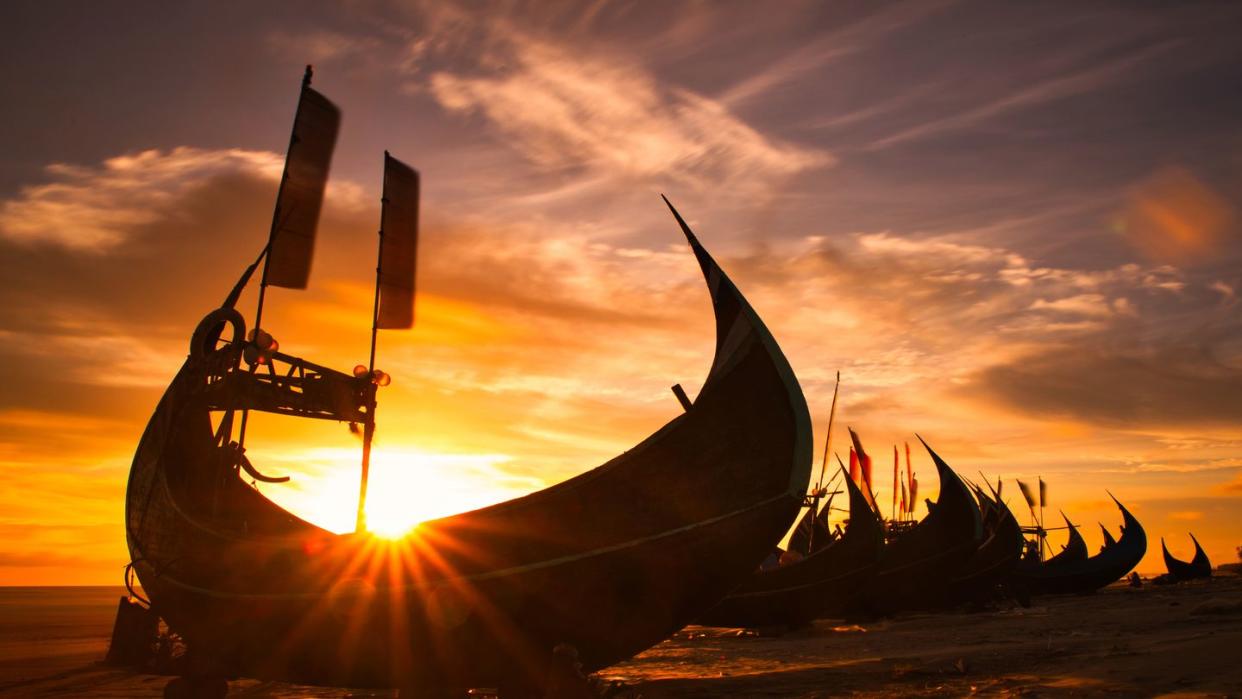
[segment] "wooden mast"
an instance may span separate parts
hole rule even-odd
[[[832,430],[835,414],[839,390],[840,378],[840,372],[837,370],[833,398],[831,404],[823,457],[821,465],[821,471],[817,484],[817,491],[822,485],[824,476],[829,458]]]
[[[265,299],[265,292],[268,285],[268,275],[271,258],[271,254],[265,254],[256,311],[254,327],[256,331],[260,328]],[[288,167],[289,159],[288,155],[292,150],[297,141],[297,121],[295,116],[294,125],[291,131],[289,144],[281,178],[281,184],[277,191],[281,193],[288,178]],[[278,195],[269,232],[268,246],[264,251],[270,253],[271,245],[280,224],[281,208],[281,199]],[[307,65],[303,77],[299,94],[299,107],[307,88],[310,86],[313,74],[312,65]]]
[[[375,429],[375,410],[378,404],[372,391],[367,413],[368,418],[364,426],[359,495],[356,518],[356,531],[362,532],[367,530],[366,514],[365,510],[369,477],[370,460]],[[373,303],[373,311],[368,368],[368,380],[373,380],[374,373],[379,321],[379,311],[384,239],[384,224],[383,208],[388,204],[387,177],[384,177],[381,198],[381,224],[378,231],[378,244],[375,287]],[[385,168],[389,157],[389,153],[385,150],[384,155]]]
[[[832,431],[839,389],[840,377],[841,372],[837,371],[833,398],[831,404],[823,457],[821,465],[821,471],[815,488],[811,495],[810,504],[813,517],[817,516],[819,499],[823,496],[823,481],[829,457]],[[814,527],[812,527],[810,538],[810,544],[813,551],[814,539]]]
[[[291,131],[284,164],[270,228],[268,241],[261,255],[263,262],[263,272],[261,277],[253,330],[256,342],[259,336],[268,280],[268,271],[270,267],[272,243],[280,224],[281,208],[281,195],[288,177],[289,154],[297,141],[297,109],[295,109],[295,118]],[[297,104],[300,108],[305,92],[310,85],[313,75],[313,67],[308,63],[303,76]],[[239,429],[238,444],[244,450],[249,411],[243,410]]]

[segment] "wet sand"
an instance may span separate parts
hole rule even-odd
[[[1041,598],[1031,608],[1009,607],[971,613],[919,614],[859,625],[823,620],[808,629],[776,636],[736,630],[690,628],[628,662],[600,674],[626,683],[619,696],[652,699],[691,697],[956,696],[1242,696],[1242,578],[1230,575],[1175,587],[1109,588],[1093,596]],[[110,669],[84,660],[85,651],[100,657],[106,648],[108,625],[99,633],[99,619],[110,621],[116,598],[109,593],[102,611],[92,611],[90,632],[48,634],[23,663],[13,659],[18,634],[9,633],[9,616],[2,617],[6,655],[0,658],[0,696],[159,697],[168,678]],[[302,687],[240,679],[231,683],[230,697],[392,697],[393,693]],[[73,615],[65,611],[61,624]]]

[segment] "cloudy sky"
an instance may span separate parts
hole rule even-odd
[[[757,308],[794,364],[822,439],[836,370],[843,378],[839,415],[880,455],[919,432],[965,474],[1048,480],[1052,510],[1064,509],[1098,545],[1098,521],[1118,525],[1106,488],[1134,509],[1153,541],[1142,571],[1160,571],[1158,536],[1187,558],[1192,529],[1218,563],[1242,543],[1242,306],[1242,130],[1242,6],[1220,3],[719,2],[435,3],[350,1],[285,5],[10,3],[1,6],[0,83],[5,89],[0,176],[0,584],[118,583],[126,557],[121,519],[128,460],[158,396],[185,356],[188,334],[264,244],[303,64],[315,64],[315,85],[345,112],[309,291],[273,290],[264,318],[286,351],[345,369],[366,358],[383,149],[421,170],[424,189],[418,327],[381,334],[379,364],[396,378],[381,394],[373,507],[410,522],[523,494],[590,468],[637,442],[680,410],[668,386],[681,382],[693,396],[711,361],[712,321],[702,279],[658,195],[669,195]],[[257,423],[249,446],[261,469],[294,479],[263,491],[302,515],[339,530],[351,527],[358,444],[344,428],[268,419]]]

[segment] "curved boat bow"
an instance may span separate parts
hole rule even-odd
[[[1161,540],[1163,556],[1169,578],[1172,582],[1211,577],[1212,573],[1212,567],[1209,559],[1192,532],[1190,536],[1195,546],[1195,553],[1191,561],[1187,562],[1179,560],[1172,556],[1167,547],[1163,538]]]
[[[1042,563],[1045,567],[1053,567],[1087,560],[1090,554],[1084,539],[1078,529],[1062,511],[1061,513],[1068,531],[1068,540],[1062,550]]]
[[[921,608],[943,599],[952,580],[959,575],[982,542],[982,525],[980,511],[968,489],[959,476],[919,437],[936,466],[940,482],[940,491],[936,502],[927,516],[911,529],[886,545],[876,577],[859,596],[854,607],[864,615],[889,613],[905,609]]]

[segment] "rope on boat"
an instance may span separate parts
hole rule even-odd
[[[149,600],[135,591],[133,584],[135,575],[133,567],[135,563],[132,561],[126,564],[124,571],[124,583],[130,597],[141,603],[149,610],[152,606]]]

